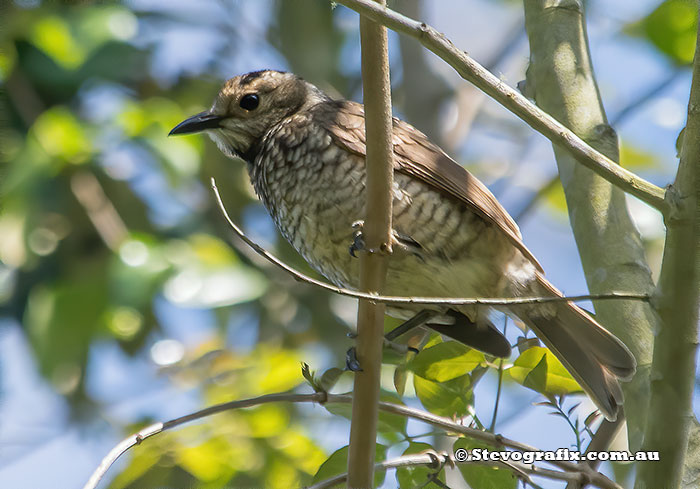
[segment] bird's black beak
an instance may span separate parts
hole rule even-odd
[[[204,111],[189,118],[180,123],[171,130],[168,135],[173,135],[186,134],[200,132],[207,129],[214,129],[220,127],[220,123],[223,119],[223,117],[218,115],[213,114],[208,111]]]

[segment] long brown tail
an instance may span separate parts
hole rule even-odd
[[[545,304],[512,310],[516,315],[531,328],[549,349],[554,353],[594,402],[608,420],[615,420],[623,400],[622,390],[619,383],[619,379],[629,379],[636,371],[636,360],[627,347],[615,336],[606,330],[574,303],[562,302]],[[545,277],[539,276],[536,284],[530,292],[544,296],[563,296]]]

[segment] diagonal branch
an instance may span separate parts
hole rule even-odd
[[[359,299],[366,299],[376,303],[391,304],[427,304],[447,306],[466,305],[499,306],[503,305],[512,306],[564,301],[577,302],[589,300],[627,300],[649,302],[650,296],[643,294],[620,292],[612,292],[601,294],[592,294],[562,297],[529,297],[507,298],[462,298],[385,296],[371,293],[367,293],[334,286],[308,276],[288,265],[251,240],[230,217],[225,207],[213,177],[211,183],[218,205],[224,217],[236,235],[258,254],[292,276],[295,280],[307,283],[333,293]]]
[[[611,183],[667,215],[672,211],[672,203],[666,200],[664,190],[622,167],[589,145],[570,130],[533,104],[517,91],[506,84],[479,64],[465,52],[455,47],[450,40],[430,26],[378,5],[370,0],[334,0],[339,3],[358,12],[363,15],[396,31],[418,39],[425,47],[437,55],[450,65],[465,79],[494,99],[552,142],[565,148],[580,163],[591,169]]]

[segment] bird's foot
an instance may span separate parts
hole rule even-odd
[[[363,370],[361,366],[357,357],[356,347],[352,347],[346,351],[346,369],[353,372],[362,372]]]
[[[394,255],[413,255],[422,259],[422,247],[419,243],[409,236],[400,233],[395,230],[392,230],[391,242],[382,244],[378,249],[372,248],[367,248],[363,234],[364,220],[359,220],[352,223],[353,233],[353,241],[349,248],[349,252],[352,257],[357,257],[356,252],[361,251],[371,253],[390,253]]]

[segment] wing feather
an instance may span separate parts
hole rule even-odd
[[[461,202],[487,222],[497,226],[511,242],[539,271],[543,271],[539,263],[523,242],[518,226],[485,185],[430,141],[424,134],[405,122],[394,118],[393,126],[394,160],[395,171],[417,178],[441,193]],[[366,155],[363,106],[357,103],[346,101],[335,101],[331,103],[318,104],[313,110],[327,111],[315,120],[322,120],[325,128],[337,142],[350,151],[362,156]]]

